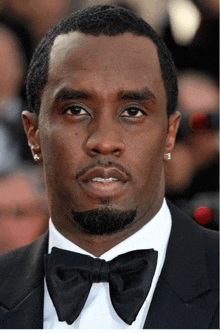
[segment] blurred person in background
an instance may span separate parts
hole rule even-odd
[[[36,46],[40,40],[49,29],[72,10],[73,6],[73,0],[14,0],[8,0],[3,3],[2,11],[7,14],[15,18],[20,20],[26,24],[33,33],[33,41]]]
[[[0,10],[0,24],[4,26],[6,28],[12,33],[17,45],[19,53],[20,53],[23,59],[25,72],[21,84],[19,91],[19,93],[25,102],[26,98],[24,86],[24,80],[26,76],[27,69],[28,69],[32,54],[33,54],[34,46],[34,39],[35,41],[34,35],[31,30],[31,29],[28,24],[25,24],[25,21],[16,16],[15,14],[5,10],[5,8],[1,9]]]
[[[0,173],[0,253],[4,252],[31,242],[44,233],[48,227],[48,222],[49,218],[48,213],[47,202],[44,185],[42,178],[42,172],[41,168],[31,167],[33,168],[27,167],[26,168]]]
[[[16,167],[25,160],[30,160],[31,156],[30,151],[25,139],[21,117],[21,112],[26,106],[25,102],[21,94],[24,80],[26,73],[29,60],[31,56],[31,36],[28,35],[28,30],[23,25],[18,22],[0,14],[0,98],[0,171]],[[28,46],[25,46],[26,42],[30,42]]]
[[[24,59],[17,45],[16,39],[10,30],[2,25],[0,25],[0,103],[0,170],[4,170],[10,168],[14,168],[21,161],[19,139],[19,133],[23,134],[20,116],[23,105],[22,101],[19,96],[19,92],[24,78],[25,68]]]
[[[219,159],[218,140],[218,127],[219,123],[218,119],[219,115],[218,111],[219,103],[219,92],[217,82],[210,76],[205,73],[196,71],[184,71],[179,74],[179,87],[178,108],[182,114],[179,132],[177,136],[177,140],[170,163],[166,165],[166,194],[168,198],[198,222],[210,228],[218,230],[218,207],[219,203],[218,196]]]

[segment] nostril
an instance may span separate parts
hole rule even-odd
[[[94,148],[91,150],[91,153],[93,156],[96,155],[103,153],[103,152],[98,149]],[[114,156],[120,156],[121,154],[121,149],[116,149],[112,150],[112,153],[116,155]]]
[[[92,152],[97,153],[99,153],[99,150],[97,149],[92,149]]]
[[[115,149],[114,152],[116,156],[120,155],[121,151],[120,149]]]

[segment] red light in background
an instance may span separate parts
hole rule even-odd
[[[207,207],[200,207],[196,209],[193,216],[196,222],[200,224],[207,224],[213,220],[213,212]]]
[[[191,115],[188,122],[190,128],[195,131],[197,130],[201,130],[208,129],[209,124],[209,120],[207,116],[203,113],[199,112]]]

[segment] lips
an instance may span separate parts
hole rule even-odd
[[[85,173],[81,176],[80,176],[78,180],[80,185],[87,195],[94,197],[117,197],[121,195],[130,179],[129,175],[114,167],[110,167],[106,168],[98,166],[100,167],[95,167],[91,169]]]

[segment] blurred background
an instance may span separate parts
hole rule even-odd
[[[204,227],[210,229],[219,230],[219,180],[218,127],[219,119],[218,115],[219,93],[219,0],[146,0],[108,1],[83,0],[79,1],[71,0],[0,0],[0,253],[30,242],[47,230],[49,216],[42,167],[34,164],[26,139],[21,119],[21,111],[27,108],[24,84],[29,63],[34,50],[40,40],[51,27],[69,13],[94,4],[110,4],[125,7],[137,13],[147,21],[164,39],[174,58],[178,70],[179,90],[178,110],[182,112],[182,119],[175,149],[172,155],[172,160],[166,164],[166,196],[187,214]]]

